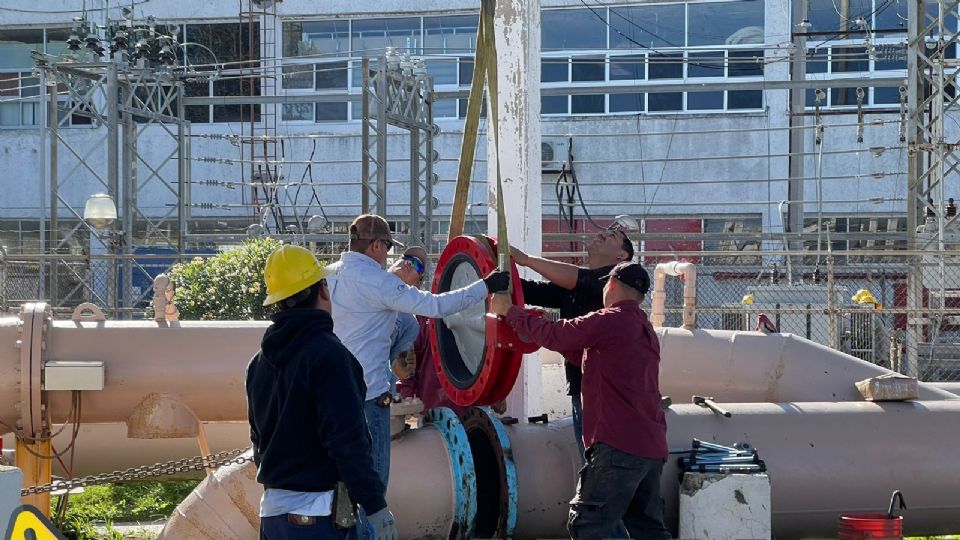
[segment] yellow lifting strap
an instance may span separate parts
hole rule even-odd
[[[497,199],[496,203],[497,225],[498,269],[502,271],[509,270],[509,247],[503,200],[503,187],[499,157],[497,55],[494,30],[494,20],[495,0],[481,0],[474,68],[467,107],[453,207],[451,213],[448,241],[462,234],[465,220],[470,181],[474,164],[485,81],[487,88],[489,129],[493,131],[494,157],[496,165]]]

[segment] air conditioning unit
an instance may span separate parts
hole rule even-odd
[[[737,304],[726,306],[731,309],[731,312],[721,312],[720,327],[721,330],[743,331],[749,331],[755,329],[750,327],[751,314],[748,312],[736,312],[743,307]]]
[[[541,144],[541,168],[543,173],[562,172],[567,159],[569,151],[569,138],[565,137],[543,137]]]

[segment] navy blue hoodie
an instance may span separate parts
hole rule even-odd
[[[361,366],[333,333],[333,323],[329,312],[317,309],[282,310],[273,317],[273,324],[265,331],[260,350],[249,363],[246,374],[248,413],[258,481],[266,487],[304,492],[332,491],[337,481],[344,481],[351,498],[370,515],[385,507],[385,489],[373,467],[370,437],[363,410],[363,401],[366,391]]]

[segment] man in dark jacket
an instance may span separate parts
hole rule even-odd
[[[347,538],[353,529],[339,527],[334,520],[334,511],[343,501],[334,501],[338,483],[342,482],[351,500],[363,508],[377,540],[396,540],[397,534],[393,517],[385,502],[385,488],[373,467],[370,437],[362,408],[366,390],[360,365],[333,333],[329,292],[325,280],[325,272],[312,253],[299,246],[281,246],[269,256],[264,273],[267,295],[264,305],[277,304],[278,310],[263,337],[261,348],[248,365],[246,376],[249,421],[258,481],[266,488],[260,504],[260,540],[291,540],[298,538],[341,540]]]
[[[529,268],[543,276],[547,281],[522,280],[522,288],[526,304],[539,307],[559,309],[560,319],[571,319],[585,315],[603,307],[603,284],[599,279],[607,275],[617,263],[633,260],[634,252],[633,245],[626,232],[635,229],[636,223],[627,216],[618,216],[614,224],[594,237],[587,247],[586,268],[562,262],[529,255],[515,248],[511,248],[511,255],[517,265]],[[568,394],[571,398],[574,432],[582,460],[584,456],[582,433],[581,371],[575,363],[582,355],[582,350],[559,351],[564,356]]]

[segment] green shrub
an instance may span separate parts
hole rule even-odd
[[[97,533],[93,526],[97,524],[106,527],[108,537],[116,536],[112,528],[112,523],[154,521],[168,518],[177,505],[198,485],[199,479],[184,480],[147,481],[89,486],[82,493],[71,495],[68,500],[67,508],[61,527],[66,536],[80,540],[104,537],[103,533]],[[53,498],[51,502],[51,514],[56,512],[58,498]]]
[[[281,245],[279,241],[268,238],[250,239],[241,246],[230,249],[213,258],[196,258],[190,262],[174,266],[169,276],[175,288],[174,298],[183,320],[263,320],[269,318],[273,308],[261,306],[266,294],[263,282],[263,269],[269,254]]]

